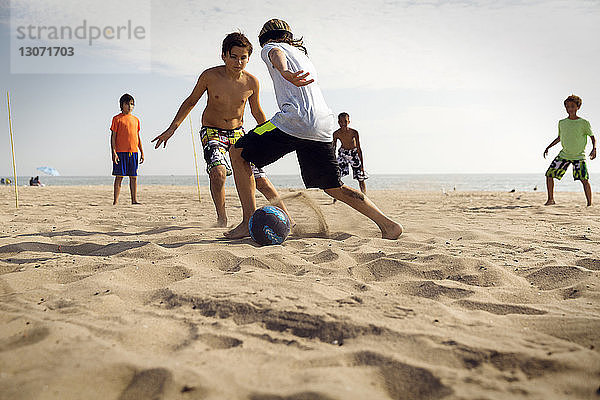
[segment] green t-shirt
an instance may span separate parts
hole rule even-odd
[[[566,118],[559,121],[558,127],[559,129],[559,136],[562,147],[562,149],[558,155],[560,157],[567,160],[585,160],[585,150],[587,143],[587,136],[593,136],[590,124],[587,120],[580,118],[573,120]]]

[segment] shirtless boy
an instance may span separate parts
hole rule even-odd
[[[167,142],[194,107],[204,93],[208,93],[207,105],[202,114],[202,127],[200,132],[207,169],[209,175],[211,195],[217,212],[217,226],[227,227],[227,217],[225,207],[225,181],[227,176],[232,174],[232,169],[227,158],[227,154],[236,141],[244,135],[243,119],[246,102],[250,105],[251,113],[258,124],[264,123],[266,118],[259,102],[259,83],[256,77],[244,70],[252,52],[252,45],[242,33],[235,32],[227,35],[222,44],[222,59],[225,64],[205,70],[200,76],[192,92],[181,105],[169,128],[153,140],[157,149],[162,143],[165,148]],[[273,204],[281,208],[289,215],[275,188],[266,176],[263,170],[251,165],[257,189]],[[233,170],[237,187],[239,177]]]
[[[338,151],[338,155],[337,159],[338,165],[338,169],[340,176],[345,176],[349,174],[349,167],[352,167],[354,179],[358,180],[360,189],[363,194],[366,194],[366,186],[364,181],[368,178],[364,170],[364,165],[362,152],[360,144],[358,131],[349,127],[350,118],[348,113],[343,112],[338,115],[338,122],[340,129],[336,130],[333,135],[333,147],[336,148],[337,140],[339,140],[341,145]]]

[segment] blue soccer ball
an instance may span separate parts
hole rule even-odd
[[[290,232],[291,226],[289,219],[286,213],[278,207],[272,206],[264,206],[256,210],[249,220],[249,227],[250,235],[254,241],[262,245],[268,245],[281,244],[287,237]]]

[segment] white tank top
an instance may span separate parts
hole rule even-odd
[[[325,102],[324,98],[318,84],[318,79],[314,65],[302,51],[286,43],[266,43],[261,52],[261,57],[266,64],[272,78],[277,102],[280,110],[270,120],[276,127],[288,134],[295,137],[323,142],[332,142],[335,123],[333,114]],[[268,55],[273,48],[277,48],[283,51],[286,57],[289,71],[295,72],[302,70],[311,74],[306,79],[312,79],[316,81],[304,87],[297,87],[283,78],[279,72],[273,66]]]

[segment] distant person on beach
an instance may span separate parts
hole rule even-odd
[[[552,141],[544,151],[544,157],[545,159],[550,148],[560,142],[562,146],[562,149],[552,162],[546,172],[546,180],[548,197],[545,205],[551,205],[555,204],[554,197],[554,178],[560,180],[566,172],[569,165],[573,163],[573,179],[581,181],[587,201],[587,206],[592,206],[592,191],[589,182],[589,174],[586,163],[585,150],[587,143],[587,138],[589,135],[593,147],[589,155],[591,161],[596,158],[596,141],[591,129],[590,123],[586,120],[576,115],[582,104],[582,99],[575,95],[570,95],[564,101],[564,105],[569,117],[559,121],[558,126],[558,137]]]
[[[259,101],[259,82],[255,77],[244,70],[252,52],[252,45],[243,33],[235,32],[227,35],[222,43],[222,58],[224,65],[213,67],[202,72],[191,94],[183,102],[168,129],[152,140],[157,148],[162,144],[166,147],[167,142],[194,107],[204,93],[208,93],[207,105],[202,114],[202,126],[200,133],[210,184],[210,189],[217,215],[217,226],[223,227],[227,226],[227,216],[225,206],[225,180],[233,171],[236,187],[239,177],[227,158],[227,154],[235,143],[245,134],[243,127],[243,119],[246,102],[250,103],[250,111],[258,124],[265,122],[266,118]],[[289,214],[278,193],[263,170],[250,165],[258,189],[270,203],[279,207]]]
[[[402,226],[387,217],[361,192],[343,185],[338,175],[337,163],[332,143],[333,139],[334,123],[333,114],[326,104],[319,86],[316,71],[301,40],[294,38],[289,25],[284,20],[272,19],[265,23],[259,34],[259,42],[262,47],[261,56],[272,78],[277,101],[280,111],[275,114],[271,120],[259,125],[238,141],[230,152],[235,171],[239,171],[240,179],[236,182],[243,210],[243,220],[238,226],[226,233],[226,237],[233,239],[249,236],[248,222],[256,208],[250,162],[259,167],[271,164],[291,152],[296,151],[303,181],[307,188],[320,188],[333,197],[346,203],[374,221],[380,229],[383,238],[396,239],[402,234]]]
[[[29,183],[30,186],[44,186],[40,181],[39,176],[35,176],[37,177],[31,177]]]
[[[144,163],[144,154],[140,137],[140,123],[139,119],[131,114],[134,107],[134,100],[132,96],[128,94],[124,94],[119,100],[121,113],[113,117],[110,129],[111,133],[111,150],[113,165],[113,170],[111,174],[115,176],[114,187],[114,196],[113,205],[117,204],[121,188],[121,184],[124,176],[129,176],[131,199],[132,204],[140,204],[137,200],[137,180],[138,158],[138,148],[139,150],[139,163]]]
[[[337,161],[338,163],[338,170],[341,177],[348,175],[351,166],[353,173],[353,178],[359,182],[360,191],[366,195],[366,188],[365,181],[368,177],[364,170],[364,164],[358,131],[349,127],[350,117],[348,113],[343,112],[338,115],[338,123],[340,128],[333,133],[333,145],[335,151],[338,139],[341,145],[338,151]]]

